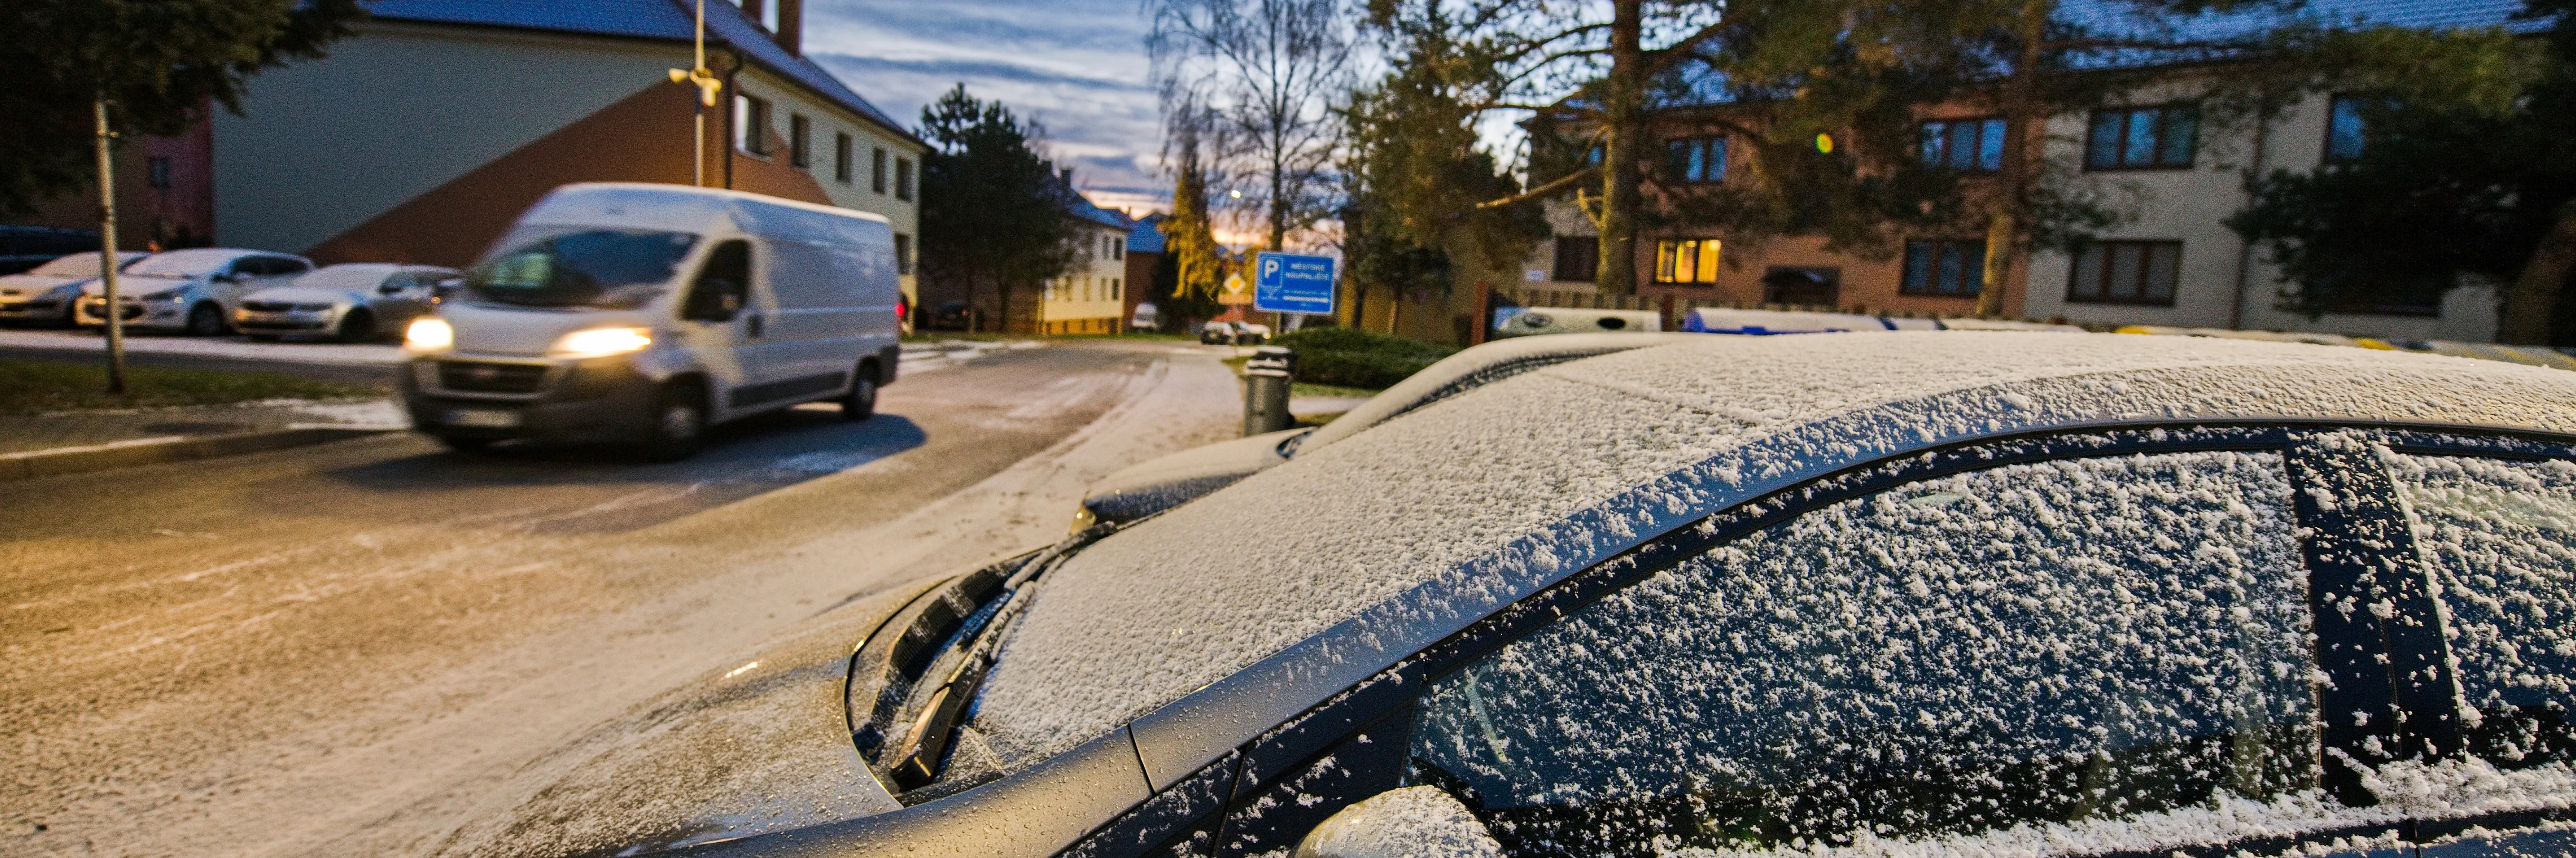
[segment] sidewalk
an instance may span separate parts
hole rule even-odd
[[[276,400],[230,405],[65,412],[0,418],[0,482],[272,450],[408,428],[408,419],[391,399],[335,401]]]

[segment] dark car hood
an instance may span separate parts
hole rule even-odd
[[[1297,428],[1203,445],[1139,463],[1105,477],[1091,486],[1081,504],[1097,521],[1115,523],[1132,521],[1214,492],[1261,471],[1288,461],[1279,448],[1289,439],[1313,430]]]
[[[470,821],[449,836],[439,855],[526,858],[629,855],[879,814],[902,806],[871,775],[849,736],[844,703],[847,664],[852,648],[899,608],[938,581],[925,581],[858,599],[810,619],[741,660],[646,702],[528,765],[491,797],[504,810]]]

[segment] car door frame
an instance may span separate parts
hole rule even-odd
[[[2318,621],[2319,667],[2337,681],[2320,692],[2319,713],[2393,707],[2408,715],[2364,726],[2326,724],[2325,747],[2365,760],[2384,760],[2443,741],[2440,711],[2450,681],[2437,633],[2405,626],[2433,611],[2419,569],[2399,568],[2400,592],[2362,594],[2353,572],[2399,549],[2368,546],[2407,530],[2384,471],[2369,459],[2368,443],[2404,452],[2576,460],[2576,437],[2484,427],[2332,421],[2186,420],[2061,427],[1991,436],[1907,451],[1840,468],[1717,510],[1700,514],[1485,615],[1158,789],[1060,854],[1109,858],[1155,854],[1248,855],[1292,846],[1307,829],[1351,803],[1400,785],[1415,693],[1427,683],[1590,603],[1721,545],[1828,505],[1928,479],[2015,464],[2148,453],[2256,450],[2283,454],[2311,584],[2311,616],[2322,618],[2326,601],[2370,595],[2396,598],[2401,610],[2384,620],[2363,611],[2341,623]],[[2154,852],[2158,855],[2270,851],[2341,838],[2392,838],[2420,842],[2439,832],[2410,820]],[[2327,763],[2327,789],[2348,800],[2360,787],[2357,775]],[[1265,803],[1276,812],[1251,829],[1242,811]],[[1152,758],[1144,731],[1129,726],[1140,758]],[[2372,737],[2397,754],[2368,753]],[[2358,498],[2364,503],[2326,504],[2326,497]],[[1192,843],[1206,850],[1173,852]]]

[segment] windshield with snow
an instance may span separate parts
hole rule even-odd
[[[688,233],[590,228],[559,228],[515,236],[508,250],[493,256],[466,275],[466,287],[474,298],[485,302],[524,306],[629,309],[644,305],[665,290],[676,268],[698,238]]]
[[[95,277],[101,272],[100,253],[78,253],[57,258],[38,266],[26,273],[34,275],[53,277]]]
[[[221,269],[233,261],[239,252],[218,250],[178,250],[153,255],[136,262],[123,269],[123,273],[141,276],[184,279],[205,275]]]
[[[1513,855],[1627,855],[1698,849],[1752,852],[1966,836],[2035,824],[2062,838],[2102,835],[2102,822],[2237,803],[2314,800],[2320,769],[2305,579],[2280,455],[2211,452],[2035,463],[1933,480],[1826,507],[1707,553],[1586,608],[1436,682],[1425,693],[1411,750],[1418,778],[1471,798]]]

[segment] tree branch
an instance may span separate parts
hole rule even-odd
[[[1510,197],[1478,203],[1474,207],[1479,210],[1487,210],[1504,208],[1556,193],[1579,183],[1584,179],[1598,177],[1599,167],[1587,167]]]

